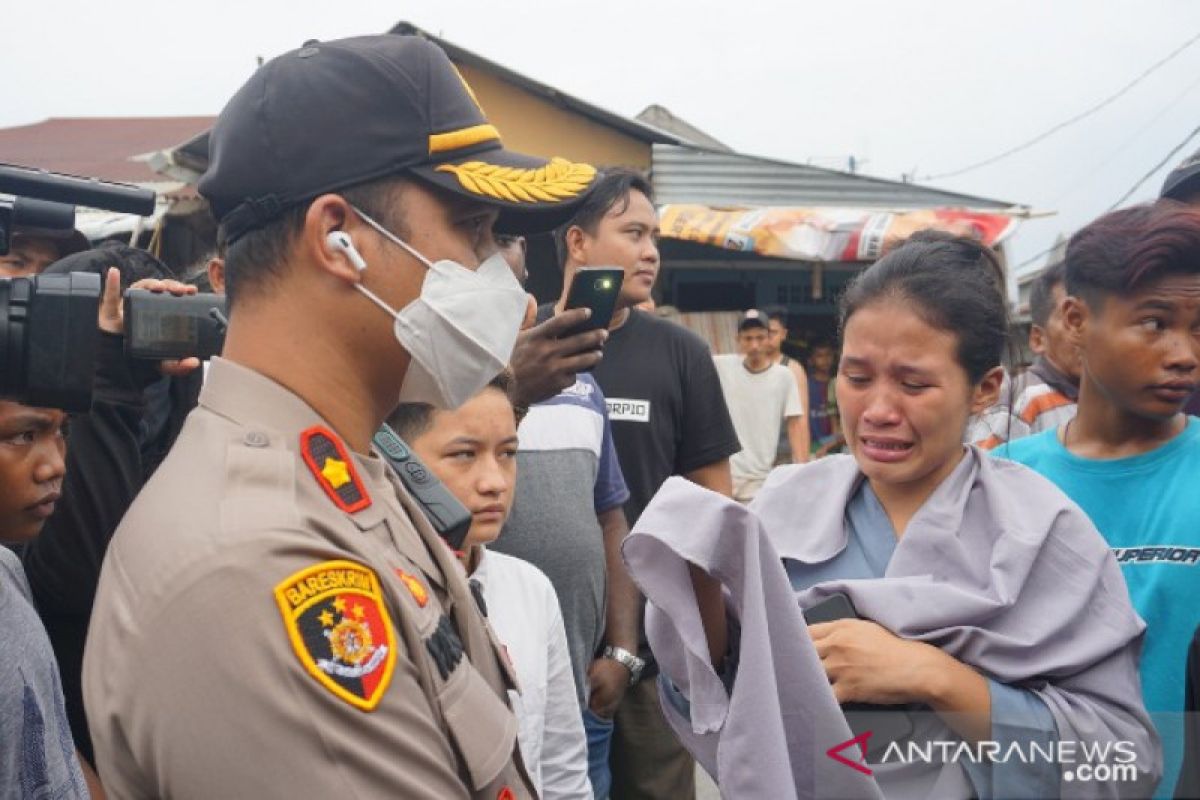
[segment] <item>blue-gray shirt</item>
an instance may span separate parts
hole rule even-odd
[[[44,798],[51,800],[86,799],[88,794],[77,759],[66,716],[59,674],[48,637],[32,605],[29,588],[19,561],[7,548],[0,546],[0,799]]]
[[[890,520],[868,481],[864,480],[846,508],[849,533],[846,548],[832,559],[814,565],[784,558],[784,565],[793,588],[801,591],[822,582],[837,579],[868,579],[884,577],[898,541]],[[1047,749],[1058,738],[1056,724],[1047,706],[1031,692],[989,679],[992,727],[991,739],[1000,744],[1004,753],[1012,742],[1037,743]],[[990,766],[963,762],[979,798],[1022,797],[1053,797],[1059,792],[1058,766],[1042,762],[1027,765],[1016,759]]]

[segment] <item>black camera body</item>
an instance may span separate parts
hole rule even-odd
[[[99,275],[84,273],[67,273],[25,278],[0,279],[0,398],[14,399],[26,404],[76,412],[89,410],[98,338],[97,319],[101,287]]]
[[[85,273],[65,273],[26,278],[0,279],[0,398],[12,399],[26,404],[77,412],[89,410],[99,333],[97,323],[101,286],[100,275]],[[153,191],[134,186],[0,163],[0,194],[13,195],[14,199],[0,199],[0,255],[8,253],[13,233],[57,235],[74,230],[75,205],[146,216],[154,212],[156,196]]]
[[[125,348],[128,355],[140,359],[172,359],[192,356],[207,359],[219,354],[223,346],[227,322],[225,297],[204,293],[179,297],[164,293],[130,288],[125,294]]]

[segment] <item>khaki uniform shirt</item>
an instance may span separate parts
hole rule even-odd
[[[299,397],[254,371],[217,358],[211,366],[206,385],[174,448],[128,512],[106,553],[84,659],[83,690],[100,774],[111,798],[481,798],[505,800],[535,796],[516,746],[517,723],[506,698],[516,681],[470,591],[461,567],[378,456],[353,455]]]

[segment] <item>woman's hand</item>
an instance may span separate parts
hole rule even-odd
[[[838,703],[856,702],[882,704],[923,703],[933,708],[952,729],[969,741],[985,740],[990,732],[990,690],[986,679],[972,668],[932,645],[900,638],[876,623],[864,620],[844,619],[810,626],[809,631]]]
[[[901,704],[915,702],[928,702],[931,673],[946,668],[941,659],[950,658],[937,648],[924,643],[902,639],[876,623],[864,620],[844,619],[809,626],[810,634],[839,704],[850,702],[885,704]]]

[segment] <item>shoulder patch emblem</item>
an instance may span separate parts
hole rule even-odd
[[[344,446],[338,437],[322,426],[314,426],[301,433],[301,454],[306,464],[324,491],[337,507],[348,513],[354,513],[371,506],[371,500]]]
[[[274,592],[292,647],[306,671],[337,696],[363,711],[372,711],[378,704],[391,679],[396,658],[394,630],[377,576],[373,571],[357,563],[339,560],[323,562],[293,574],[277,585]]]

